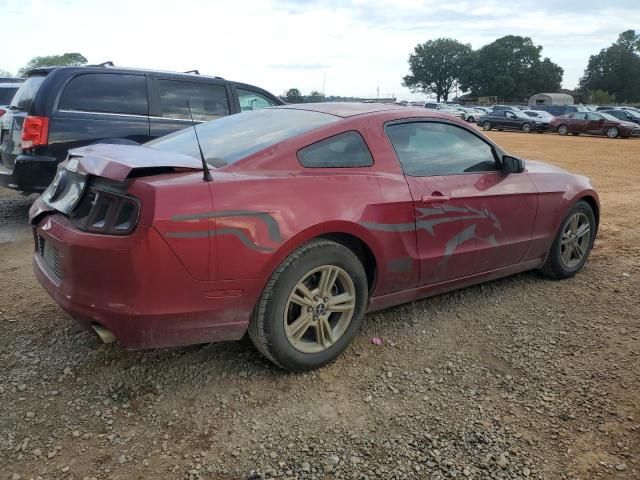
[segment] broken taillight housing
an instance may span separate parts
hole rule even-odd
[[[135,198],[94,184],[89,187],[71,215],[73,226],[85,231],[113,235],[127,235],[134,230],[138,221],[139,209],[139,201]]]

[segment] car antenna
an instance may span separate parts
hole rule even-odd
[[[203,180],[206,182],[212,182],[212,177],[209,168],[202,150],[201,146],[197,132],[196,125],[192,113],[189,100],[187,100],[187,105],[189,112],[198,147],[202,163],[203,169]]]

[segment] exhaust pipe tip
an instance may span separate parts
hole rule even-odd
[[[92,327],[103,343],[107,344],[116,342],[117,340],[116,336],[109,330],[98,324],[94,324]]]

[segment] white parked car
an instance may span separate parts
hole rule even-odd
[[[462,118],[468,122],[473,123],[481,116],[486,113],[474,108],[464,107],[457,107],[457,110],[461,111],[464,115]]]
[[[457,109],[450,106],[446,104],[433,102],[426,102],[423,108],[436,110],[459,118],[464,118],[464,113]]]

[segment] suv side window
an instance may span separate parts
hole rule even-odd
[[[251,91],[239,88],[236,88],[239,100],[240,110],[245,111],[255,110],[269,107],[277,105],[274,101],[256,92]]]
[[[223,85],[175,80],[167,80],[159,79],[158,84],[160,99],[161,113],[163,117],[178,119],[190,119],[189,109],[187,105],[188,100],[194,120],[206,121],[229,115],[230,110],[226,87]]]
[[[593,113],[590,113],[586,114],[581,114],[585,116],[586,120],[593,121],[597,121],[602,120],[602,118],[599,114]]]
[[[369,150],[364,140],[360,134],[354,131],[349,131],[317,142],[302,149],[297,152],[298,159],[303,167],[311,168],[367,167],[373,165],[373,159]]]
[[[391,125],[386,128],[387,134],[396,152],[405,174],[409,176],[430,176],[453,175],[476,172],[497,171],[498,167],[493,151],[492,146],[477,136],[463,128],[448,124],[433,122],[416,122]]]
[[[142,115],[148,115],[148,108],[146,84],[144,75],[135,75],[111,73],[88,73],[79,75],[70,80],[65,87],[58,104],[58,109],[91,112]]]

